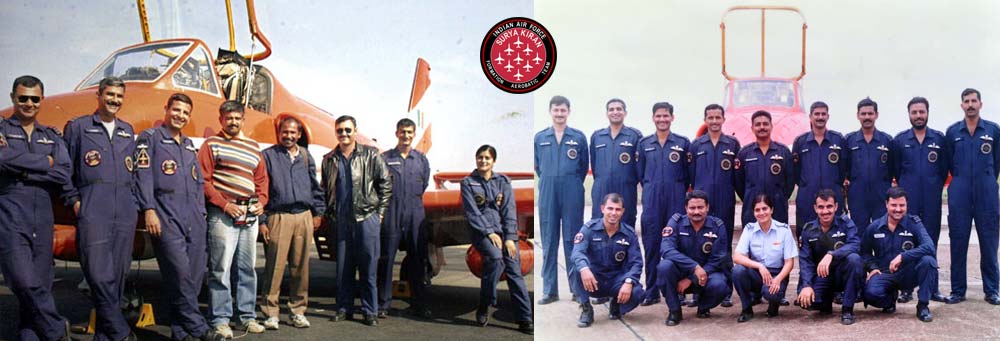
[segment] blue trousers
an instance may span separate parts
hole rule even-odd
[[[670,259],[662,259],[656,267],[658,274],[658,285],[663,291],[663,295],[670,312],[676,312],[681,311],[681,303],[676,289],[678,282],[686,278],[691,280],[692,284],[684,293],[699,293],[698,308],[699,311],[706,311],[719,305],[725,296],[729,291],[725,274],[721,272],[713,272],[708,274],[708,279],[704,287],[698,285],[698,280],[694,274],[694,271],[681,271]]]
[[[951,257],[951,294],[965,296],[967,287],[967,267],[968,249],[973,220],[975,221],[976,230],[980,248],[980,265],[983,278],[984,291],[986,295],[997,294],[1000,283],[1000,267],[997,256],[1000,239],[1000,225],[998,213],[998,207],[976,207],[966,198],[952,198],[958,191],[953,191],[949,187],[949,213],[948,217]],[[992,195],[996,195],[995,191]]]
[[[421,227],[419,223],[411,225],[400,232],[394,233],[388,233],[381,236],[381,254],[378,263],[378,275],[379,309],[386,311],[390,310],[392,299],[392,274],[393,266],[400,243],[404,243],[407,251],[407,258],[401,265],[399,278],[406,280],[410,288],[414,304],[424,304],[423,299],[426,288],[424,287],[425,265],[428,258],[428,243],[426,233]]]
[[[378,258],[380,254],[380,222],[377,214],[373,214],[362,222],[357,222],[351,217],[347,217],[338,221],[337,270],[338,284],[337,297],[337,309],[341,312],[352,313],[353,308],[355,288],[360,280],[361,292],[362,310],[365,315],[376,315],[378,308],[376,279]],[[354,276],[358,274],[359,280]]]
[[[544,297],[558,297],[557,267],[557,257],[559,245],[561,239],[564,252],[564,259],[568,278],[573,279],[576,271],[570,258],[573,247],[573,238],[583,225],[584,191],[581,178],[574,176],[560,176],[556,177],[543,177],[539,179],[539,193],[540,197],[538,201],[542,247],[543,252],[542,271],[543,293]]]
[[[831,307],[835,293],[844,292],[842,305],[846,308],[853,308],[854,304],[857,300],[858,295],[863,286],[864,274],[861,258],[858,254],[851,253],[845,260],[832,262],[830,266],[830,274],[825,278],[817,276],[814,281],[812,286],[815,296],[813,303],[820,307]]]
[[[22,223],[11,221],[0,221],[0,265],[6,284],[18,299],[19,322],[17,328],[17,339],[22,340],[53,340],[64,336],[64,319],[58,314],[52,294],[53,242],[53,231],[51,222],[46,227],[40,224]],[[45,208],[46,212],[51,216],[51,208]],[[39,214],[43,214],[43,208],[39,208]],[[3,319],[14,319],[10,315]]]
[[[919,287],[917,291],[918,295],[918,302],[929,302],[934,274],[937,270],[936,260],[930,256],[925,256],[916,262],[903,263],[895,273],[884,272],[873,276],[865,283],[863,298],[867,304],[880,308],[886,308],[895,305],[898,290],[911,290],[915,287]]]
[[[577,278],[571,282],[574,292],[578,293],[578,303],[583,304],[589,302],[591,297],[600,298],[608,298],[613,301],[617,301],[618,294],[624,284],[625,278],[604,278],[600,277],[595,274],[595,277],[598,282],[598,287],[596,291],[590,292],[584,289],[581,278]],[[642,300],[644,295],[643,287],[640,283],[634,282],[629,301],[621,305],[619,311],[622,316],[636,308]]]
[[[515,314],[517,321],[532,321],[532,306],[525,281],[521,272],[520,257],[512,258],[503,250],[493,245],[488,237],[484,236],[473,241],[473,246],[481,254],[483,261],[483,273],[481,279],[480,297],[479,305],[488,305],[496,303],[497,298],[496,289],[501,276],[506,274],[508,289],[516,310]]]
[[[173,223],[174,219],[167,219],[161,216],[161,237],[152,239],[163,280],[162,287],[169,305],[172,337],[178,340],[184,339],[188,335],[195,337],[203,335],[209,328],[207,321],[199,309],[198,298],[207,270],[207,264],[208,254],[206,242],[207,235],[204,222],[198,227],[183,227]]]
[[[785,297],[785,293],[790,279],[786,278],[779,284],[780,288],[777,294],[771,294],[769,290],[770,286],[764,284],[761,276],[758,270],[754,269],[750,269],[742,265],[736,264],[733,269],[732,278],[735,289],[740,297],[743,310],[751,309],[754,295],[761,295],[767,302],[778,302]],[[772,277],[775,276],[781,272],[781,268],[767,268]]]

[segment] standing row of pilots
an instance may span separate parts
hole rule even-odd
[[[78,217],[77,244],[86,281],[90,287],[96,314],[95,340],[132,340],[136,338],[119,308],[125,278],[131,259],[135,226],[140,214],[153,241],[169,308],[173,340],[211,340],[234,338],[230,324],[234,317],[246,332],[257,333],[280,328],[278,297],[286,266],[291,274],[287,324],[301,329],[311,326],[304,314],[308,305],[309,250],[314,231],[324,224],[333,227],[338,246],[338,297],[333,322],[352,317],[359,309],[365,324],[374,326],[389,314],[393,261],[398,244],[405,243],[409,258],[400,275],[410,283],[413,296],[410,310],[416,316],[429,319],[424,283],[427,254],[422,197],[431,175],[426,156],[411,147],[416,125],[407,118],[396,123],[397,147],[382,153],[370,146],[356,143],[357,129],[355,118],[341,115],[335,122],[338,145],[322,159],[320,182],[316,180],[317,164],[306,148],[298,144],[304,124],[291,116],[280,121],[277,144],[261,151],[257,142],[243,134],[244,106],[228,100],[219,107],[220,133],[206,139],[199,150],[181,131],[190,121],[194,103],[188,96],[176,92],[167,100],[161,125],[137,134],[129,123],[116,116],[125,101],[125,83],[117,77],[105,78],[98,86],[96,111],[69,121],[63,134],[36,121],[45,90],[41,81],[30,75],[15,79],[12,89],[13,116],[0,120],[0,270],[19,302],[18,340],[69,340],[69,322],[58,314],[52,294],[53,198],[59,195]],[[519,259],[515,248],[505,258],[483,246],[480,251],[501,266],[486,266],[495,286],[486,288],[477,317],[487,318],[488,306],[496,304],[495,284],[504,268],[502,260]],[[466,211],[467,215],[492,213],[500,218],[469,229],[475,238],[480,228],[501,231],[500,220],[516,216],[502,208],[513,208],[513,194],[495,201],[497,205]],[[507,275],[522,304],[518,313],[520,330],[530,333],[532,329],[530,302],[519,272]],[[259,324],[255,309],[257,303],[256,242],[259,234],[265,242],[266,262],[260,304],[266,319]],[[509,190],[510,184],[502,174],[492,174],[492,160],[474,184],[496,183],[496,188]],[[198,309],[198,297],[207,273],[209,308],[207,319]],[[503,225],[501,236],[517,241],[516,225]],[[354,307],[355,286],[360,286],[362,309]],[[243,220],[256,215],[257,222]]]
[[[783,296],[796,257],[800,262],[797,305],[830,314],[833,300],[843,304],[841,323],[853,324],[853,304],[858,299],[892,313],[896,304],[911,301],[913,288],[918,287],[917,318],[930,322],[929,300],[953,304],[965,301],[967,252],[973,220],[980,242],[985,301],[1000,306],[998,262],[1000,203],[997,180],[1000,169],[1000,126],[980,117],[981,94],[971,87],[961,93],[964,118],[942,132],[927,127],[930,104],[924,97],[913,97],[906,106],[912,128],[892,136],[875,128],[879,104],[867,97],[857,104],[857,116],[862,128],[845,136],[827,128],[829,105],[818,100],[809,107],[810,130],[798,136],[790,148],[771,139],[771,113],[759,110],[750,117],[755,140],[745,145],[721,132],[726,110],[715,103],[705,107],[703,119],[708,133],[692,141],[670,130],[675,108],[667,102],[654,103],[651,114],[657,132],[644,137],[637,129],[623,125],[627,112],[624,100],[614,98],[605,103],[610,126],[595,131],[588,140],[582,132],[567,125],[571,103],[563,96],[554,96],[548,105],[553,124],[535,135],[534,151],[540,198],[538,202],[543,253],[543,294],[538,305],[559,301],[556,254],[562,240],[573,299],[581,304],[580,327],[593,323],[592,296],[595,303],[610,302],[612,320],[640,305],[653,305],[663,296],[668,306],[667,326],[681,323],[681,305],[698,307],[697,318],[709,317],[712,306],[731,306],[734,287],[743,306],[738,322],[753,319],[752,305],[768,300],[768,316],[777,316],[778,306],[790,304]],[[949,172],[952,178],[948,191],[948,221],[951,250],[951,295],[945,296],[938,291],[936,252],[941,226],[942,193]],[[584,223],[584,179],[590,169],[593,175],[591,220]],[[733,253],[733,236],[736,196],[742,199],[743,232]],[[797,185],[795,231],[789,228],[788,200]],[[637,185],[642,187],[641,235],[636,235]],[[682,302],[685,293],[694,293],[693,300]],[[639,280],[645,270],[645,290]]]

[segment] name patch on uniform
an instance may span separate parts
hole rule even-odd
[[[878,234],[874,234],[873,237],[878,239],[886,237],[884,233],[876,233]]]
[[[23,140],[25,139],[24,135],[16,134],[9,134],[7,137],[15,139],[19,139]]]
[[[92,128],[90,129],[86,129],[85,132],[88,133],[92,133],[99,134],[104,132],[100,129],[96,128]]]
[[[160,143],[167,144],[176,144],[176,141],[172,139],[164,139],[160,141],[162,142]]]
[[[166,175],[172,175],[176,173],[176,168],[177,166],[176,161],[172,160],[166,160],[162,162],[161,167],[162,173]]]
[[[679,232],[679,235],[684,236],[689,236],[689,233],[685,232]]]
[[[700,151],[695,154],[696,156],[700,156],[706,153],[706,151]]]
[[[581,233],[577,233],[574,237],[574,244],[578,244],[581,243],[584,237],[585,236]]]
[[[387,162],[387,165],[401,165],[401,162],[399,161],[391,161]]]
[[[621,262],[625,259],[626,253],[625,255],[625,251],[619,251],[615,253],[615,257],[614,255],[616,261]]]
[[[759,159],[755,157],[752,158],[748,158],[744,159],[744,162],[749,162],[756,161]]]
[[[649,147],[647,148],[646,148],[643,150],[647,152],[652,151],[653,151],[657,148],[653,147]]]
[[[84,156],[84,161],[88,166],[93,167],[98,166],[101,162],[101,155],[99,151],[95,150],[89,150]]]
[[[600,148],[606,147],[606,144],[602,144],[594,146],[595,149]]]
[[[551,142],[543,142],[538,145],[540,146],[546,146],[551,145]]]
[[[591,241],[595,241],[599,242],[603,240],[601,237],[597,236],[596,236],[592,238]]]
[[[187,145],[189,146],[185,146],[185,150],[186,149],[193,152],[197,152],[197,151],[193,146]]]
[[[818,238],[811,238],[806,242],[814,242],[818,240]]]

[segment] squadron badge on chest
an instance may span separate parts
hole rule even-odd
[[[614,257],[617,262],[622,262],[625,258],[626,254],[625,251],[620,251],[616,252]]]
[[[573,148],[569,148],[571,149],[567,150],[567,157],[572,160],[574,160],[578,157],[578,153],[577,149]]]
[[[98,166],[101,162],[101,155],[99,151],[95,150],[90,150],[85,154],[84,158],[84,162],[90,167],[94,167]]]
[[[623,164],[628,164],[631,160],[631,155],[627,152],[621,152],[623,153],[619,154],[619,161]]]
[[[176,172],[177,165],[175,161],[173,160],[165,160],[161,165],[161,169],[163,174],[168,175],[174,175]]]
[[[706,254],[710,254],[712,251],[713,245],[712,241],[707,241],[703,243],[701,247],[702,252]]]

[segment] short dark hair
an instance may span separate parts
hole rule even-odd
[[[477,156],[481,153],[486,152],[490,154],[494,161],[496,160],[497,153],[495,148],[492,146],[488,144],[484,144],[478,148],[475,154]]]
[[[759,110],[755,112],[754,112],[751,117],[751,123],[758,117],[765,117],[767,118],[769,122],[773,122],[772,117],[770,113],[764,110]]]
[[[923,97],[917,96],[915,97],[914,97],[908,102],[907,107],[907,111],[909,111],[912,105],[920,103],[924,104],[926,109],[929,111],[929,103],[927,99]]]
[[[24,75],[19,77],[14,80],[11,93],[15,93],[18,86],[22,86],[28,88],[39,86],[44,94],[44,85],[40,79],[34,76],[28,75]]]
[[[603,198],[601,202],[601,206],[603,206],[609,202],[620,204],[623,204],[623,199],[621,195],[617,193],[607,193]]]
[[[674,107],[668,102],[658,102],[653,105],[652,109],[652,113],[655,114],[656,111],[660,109],[666,109],[673,117],[674,111]]]
[[[886,202],[887,202],[891,199],[897,199],[901,197],[905,198],[907,194],[907,193],[903,187],[897,186],[895,187],[891,187],[887,190],[886,195]]]
[[[772,199],[765,193],[760,193],[755,196],[751,202],[751,208],[753,209],[759,203],[763,203],[767,206],[773,210],[774,206]]]
[[[237,101],[233,100],[227,100],[221,104],[219,108],[219,112],[220,116],[233,112],[240,112],[241,116],[245,114],[245,110],[243,104]]]
[[[813,111],[818,108],[824,108],[828,110],[829,112],[829,107],[825,102],[821,101],[814,101],[810,106],[809,114],[812,114]]]
[[[708,194],[701,190],[694,190],[689,192],[685,195],[684,204],[686,208],[691,200],[700,199],[704,200],[707,207],[708,203]]]
[[[725,109],[720,105],[715,103],[707,105],[704,110],[704,114],[703,118],[707,118],[707,112],[710,110],[720,110],[723,117],[725,117]]]
[[[279,130],[287,124],[290,123],[295,123],[297,126],[300,134],[304,132],[302,122],[298,119],[292,116],[287,116],[283,118],[282,119],[279,124]]]
[[[100,81],[98,90],[98,94],[102,94],[107,87],[120,87],[125,89],[125,83],[120,77],[110,76],[105,78]]]
[[[402,118],[397,122],[396,126],[396,130],[398,130],[407,127],[411,127],[415,128],[416,126],[415,122],[412,120],[408,118]]]
[[[566,105],[567,109],[571,107],[570,102],[566,97],[559,95],[557,95],[552,97],[549,103],[549,106],[550,110],[553,106],[562,105]]]
[[[357,127],[357,126],[355,118],[349,115],[342,115],[335,120],[335,125],[338,125],[346,121],[350,121],[355,128]]]
[[[819,200],[827,201],[828,200],[832,199],[836,199],[835,193],[832,189],[826,188],[819,190],[816,194],[814,199],[814,203]]]
[[[606,109],[607,111],[611,103],[616,103],[614,102],[621,103],[623,111],[626,111],[627,113],[627,108],[626,104],[622,99],[616,98],[612,98],[606,102]]]
[[[867,97],[858,102],[857,107],[857,109],[859,112],[861,108],[867,106],[873,106],[874,111],[877,113],[878,111],[878,104],[869,97]]]
[[[187,104],[192,107],[191,108],[193,111],[193,102],[190,97],[182,93],[174,93],[168,98],[167,107],[171,107],[173,102],[175,101],[179,101]]]
[[[966,89],[962,91],[961,97],[963,98],[968,95],[974,93],[977,95],[977,99],[982,100],[981,93],[977,90],[973,88],[966,88]]]

